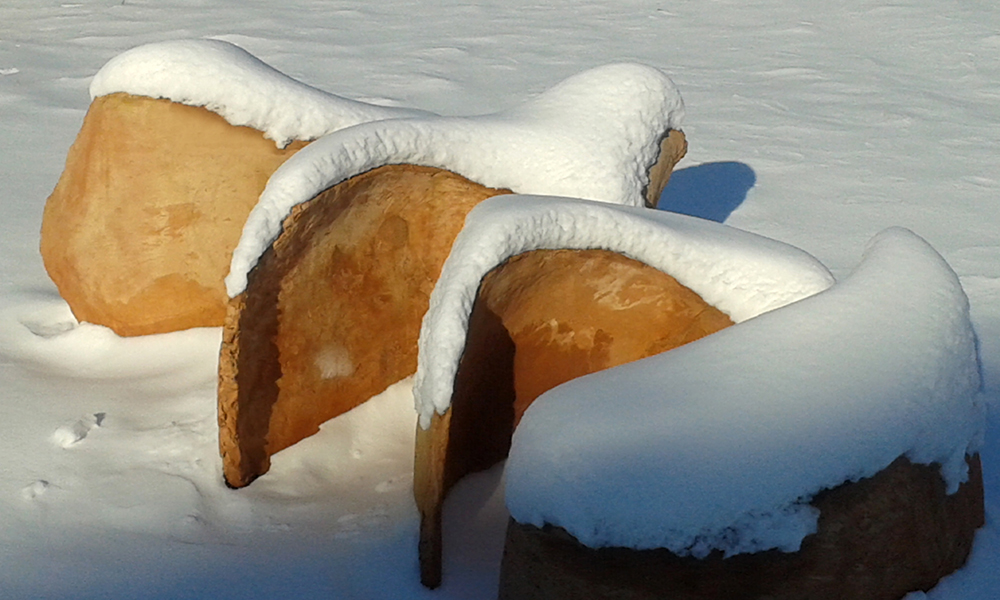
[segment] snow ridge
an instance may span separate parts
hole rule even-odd
[[[294,140],[313,140],[331,132],[364,122],[431,114],[414,109],[377,106],[336,96],[300,82],[276,70],[237,46],[221,40],[179,40],[148,44],[131,49],[110,60],[93,78],[89,89],[92,98],[119,92],[155,98],[164,98],[183,104],[203,107],[220,115],[232,125],[254,127],[282,148]]]
[[[577,249],[600,248],[616,251],[666,272],[738,322],[820,292],[833,284],[833,278],[824,266],[808,254],[786,244],[709,221],[661,211],[567,198],[505,195],[489,199],[474,208],[454,244],[433,292],[421,329],[414,395],[421,426],[427,428],[435,411],[442,415],[449,407],[453,383],[465,342],[469,316],[483,276],[506,259],[529,250],[567,248]]]
[[[684,104],[672,81],[656,68],[626,63],[601,66],[575,75],[515,109],[478,117],[422,117],[372,122],[341,130],[319,139],[290,158],[272,176],[259,201],[250,214],[234,253],[226,283],[229,296],[239,295],[246,287],[246,275],[281,230],[281,222],[295,205],[310,200],[325,189],[358,174],[386,164],[410,164],[447,169],[488,187],[509,189],[517,193],[569,196],[640,207],[648,180],[648,170],[658,158],[660,141],[669,130],[680,128]]]
[[[876,474],[902,455],[919,464],[939,464],[950,494],[968,477],[965,454],[978,452],[985,425],[977,351],[966,297],[954,272],[926,242],[908,230],[892,227],[874,238],[852,275],[821,293],[759,316],[672,351],[573,380],[542,395],[527,411],[516,431],[506,469],[506,501],[511,515],[521,523],[561,525],[587,546],[664,547],[676,553],[701,557],[716,548],[728,555],[772,549],[795,551],[816,526],[817,511],[807,504],[821,490]]]

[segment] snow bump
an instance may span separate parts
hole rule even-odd
[[[506,501],[512,517],[522,523],[559,525],[590,547],[667,548],[678,554],[703,557],[716,548],[728,555],[773,549],[793,552],[815,527],[818,514],[808,503],[817,492],[876,474],[902,455],[916,463],[939,464],[950,494],[967,478],[964,456],[977,451],[985,428],[976,347],[965,295],[953,271],[927,243],[908,230],[894,228],[877,235],[852,274],[826,291],[743,322],[675,350],[570,381],[545,393],[527,410],[516,432],[506,468]]]
[[[246,275],[280,232],[282,221],[296,204],[308,201],[326,189],[353,176],[386,164],[410,164],[450,170],[486,187],[510,189],[516,193],[568,196],[641,207],[649,169],[658,157],[662,138],[672,129],[680,128],[684,104],[672,81],[657,68],[627,63],[601,66],[573,76],[518,107],[490,115],[475,117],[418,117],[365,123],[327,135],[295,154],[274,173],[247,221],[234,253],[226,283],[231,298],[246,289]]]
[[[179,40],[148,44],[131,49],[110,60],[93,78],[89,89],[92,98],[119,92],[155,98],[164,98],[178,103],[203,107],[220,115],[232,125],[254,127],[282,148],[294,140],[312,140],[336,130],[369,121],[430,114],[419,110],[371,105],[333,95],[298,81],[274,69],[239,47],[221,40]]]
[[[449,408],[453,383],[465,342],[468,321],[481,279],[495,267],[514,255],[538,249],[579,249],[600,248],[614,251],[664,271],[738,322],[820,292],[833,284],[833,277],[815,258],[792,246],[716,223],[669,212],[568,198],[506,195],[489,199],[472,209],[445,263],[422,324],[414,392],[421,425],[428,428],[433,412],[443,413]]]

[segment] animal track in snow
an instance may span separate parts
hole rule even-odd
[[[337,519],[337,523],[342,528],[333,535],[337,539],[344,539],[358,537],[361,533],[358,521],[361,515],[348,513],[342,516]]]
[[[63,448],[69,448],[87,437],[93,428],[101,426],[106,416],[106,413],[100,412],[82,418],[70,424],[58,428],[52,435],[52,442]]]
[[[45,494],[51,484],[45,480],[38,480],[25,487],[21,491],[22,497],[26,500],[33,500]]]
[[[412,485],[412,476],[397,476],[383,481],[376,485],[375,490],[378,493],[383,493],[392,492]]]
[[[52,338],[71,331],[76,328],[79,324],[66,305],[61,305],[56,307],[38,311],[34,314],[19,318],[20,323],[34,335],[43,338]]]
[[[370,508],[363,513],[358,514],[354,513],[349,513],[341,516],[337,519],[337,523],[340,528],[333,536],[337,539],[346,539],[359,537],[367,531],[375,529],[380,529],[384,528],[390,517],[386,506],[380,504]]]

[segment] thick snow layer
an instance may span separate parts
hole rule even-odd
[[[601,248],[616,251],[664,271],[738,322],[822,291],[833,283],[833,278],[822,264],[801,250],[776,241],[706,220],[638,207],[628,207],[568,198],[508,195],[492,198],[473,208],[443,268],[421,327],[418,364],[414,392],[421,425],[428,428],[433,412],[443,413],[450,405],[453,383],[465,342],[468,321],[481,279],[492,269],[514,255],[537,249],[570,248],[574,249]]]
[[[879,233],[852,274],[827,291],[739,324],[676,350],[574,380],[545,393],[527,410],[516,432],[507,466],[506,502],[513,518],[522,523],[559,525],[590,546],[660,547],[700,557],[717,548],[729,555],[768,549],[797,550],[803,537],[816,530],[817,511],[807,503],[819,491],[875,474],[901,455],[922,464],[939,463],[950,493],[967,477],[965,453],[978,451],[984,427],[976,346],[966,297],[954,272],[926,242],[907,230],[896,228]]]
[[[294,140],[312,140],[337,130],[364,122],[429,114],[419,110],[378,106],[336,96],[300,82],[276,70],[236,45],[224,41],[207,39],[159,42],[136,47],[113,58],[95,75],[90,85],[91,98],[119,92],[156,98],[165,98],[180,103],[207,108],[225,118],[230,124],[255,128],[282,148]]]
[[[108,598],[250,600],[287,597],[356,600],[494,600],[506,523],[497,470],[461,481],[449,497],[445,526],[445,585],[434,592],[421,589],[415,567],[418,518],[409,489],[385,489],[411,471],[416,416],[406,389],[392,402],[393,418],[329,423],[320,435],[276,455],[270,473],[245,490],[227,490],[219,474],[214,377],[217,336],[193,353],[163,337],[148,346],[158,361],[199,362],[192,370],[158,374],[155,391],[135,369],[127,339],[103,338],[106,374],[133,369],[136,378],[99,380],[70,374],[53,364],[72,351],[59,342],[60,315],[47,322],[35,313],[60,301],[37,253],[43,203],[55,184],[87,108],[91,77],[108,59],[137,45],[174,38],[213,37],[233,42],[293,77],[356,99],[457,115],[487,114],[511,106],[572,74],[609,61],[636,61],[669,70],[688,106],[683,128],[691,146],[660,202],[803,248],[841,276],[850,271],[864,242],[890,225],[904,225],[932,243],[955,269],[968,293],[988,390],[995,399],[1000,389],[1000,183],[996,167],[1000,150],[1000,13],[979,3],[914,0],[902,4],[871,0],[789,2],[785,0],[653,3],[590,0],[568,3],[386,0],[366,3],[287,1],[109,2],[7,0],[0,4],[0,307],[33,317],[16,352],[38,351],[49,368],[26,370],[0,340],[0,598]],[[993,409],[983,453],[987,517],[967,566],[926,593],[927,600],[997,600],[1000,596],[1000,418]],[[105,412],[101,426],[68,449],[51,443],[54,431]],[[202,374],[208,378],[195,389],[167,385]],[[92,356],[82,330],[74,359]],[[369,432],[364,445],[351,438]]]
[[[668,130],[679,128],[683,113],[683,101],[670,79],[659,70],[638,64],[612,64],[589,70],[569,78],[515,109],[478,117],[428,117],[368,123],[330,134],[294,155],[275,172],[250,215],[234,253],[226,283],[230,297],[241,293],[246,285],[246,275],[280,231],[282,221],[295,205],[309,200],[327,188],[360,173],[386,164],[412,164],[447,169],[485,186],[509,189],[517,193],[562,195],[636,206],[642,205],[650,168],[659,156],[659,143]]]

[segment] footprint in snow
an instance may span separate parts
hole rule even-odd
[[[82,418],[70,424],[58,428],[52,435],[52,442],[63,448],[68,448],[78,443],[87,437],[92,429],[101,426],[106,416],[106,413],[100,412]]]
[[[26,500],[33,500],[45,494],[51,484],[45,480],[38,480],[25,487],[21,491],[22,497]]]
[[[358,520],[361,515],[355,514],[345,514],[337,519],[337,522],[341,529],[334,534],[335,539],[345,539],[358,537],[361,533],[358,523]]]
[[[65,314],[59,314],[63,312],[55,314],[50,314],[54,311],[46,311],[39,314],[21,318],[19,322],[34,335],[43,338],[53,338],[62,334],[73,330],[79,325],[71,313]]]
[[[383,528],[390,518],[388,510],[386,506],[381,504],[370,508],[361,514],[357,514],[351,513],[343,515],[337,519],[337,523],[340,528],[333,536],[337,539],[346,539],[358,537],[363,534],[365,530],[378,529]]]
[[[397,476],[383,481],[376,485],[375,490],[378,493],[384,493],[393,492],[403,488],[409,488],[412,484],[412,476]]]

